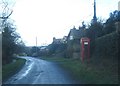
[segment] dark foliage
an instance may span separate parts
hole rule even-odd
[[[91,23],[91,25],[90,25],[86,35],[87,35],[87,38],[88,36],[91,40],[92,41],[93,41],[97,38],[103,36],[103,23],[100,21],[95,22],[97,23]]]
[[[11,62],[13,58],[13,54],[17,54],[22,52],[24,45],[24,44],[21,39],[19,35],[16,31],[16,27],[14,27],[11,23],[5,22],[4,27],[2,33],[2,58],[3,62],[1,63],[6,64]]]
[[[36,56],[37,57],[39,52],[39,48],[35,46],[33,46],[30,50],[30,56]]]
[[[104,30],[103,28],[104,34],[108,34],[116,30],[115,23],[116,22],[118,22],[119,21],[120,23],[120,11],[115,11],[111,13],[110,12],[110,17],[109,17],[104,25]]]
[[[51,44],[47,47],[49,51],[49,55],[54,55],[62,52],[66,50],[66,44],[61,43],[59,44],[53,44],[55,43]]]

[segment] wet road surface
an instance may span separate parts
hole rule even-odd
[[[43,60],[31,57],[20,57],[25,59],[27,60],[25,65],[24,66],[20,71],[5,82],[4,84],[73,84],[78,83],[73,79],[71,78],[69,74],[57,65],[56,63]]]

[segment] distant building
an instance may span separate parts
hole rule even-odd
[[[53,44],[60,44],[61,43],[61,39],[56,39],[54,36],[53,39]]]
[[[40,49],[40,51],[48,51],[48,50],[47,46],[41,46]]]
[[[62,37],[64,38],[55,39],[57,38],[53,37],[53,44],[56,44],[67,43],[67,36]]]
[[[42,50],[46,49],[46,46],[42,46],[41,48],[40,46],[40,50]]]

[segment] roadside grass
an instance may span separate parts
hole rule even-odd
[[[26,61],[25,59],[20,58],[16,58],[16,62],[11,62],[13,63],[7,64],[2,66],[2,82],[3,82],[9,78],[10,77],[17,72],[22,68]]]
[[[117,68],[119,67],[115,67],[119,64],[113,64],[109,63],[112,61],[105,60],[102,62],[96,64],[92,59],[88,62],[89,61],[85,61],[83,64],[80,60],[81,59],[74,59],[70,58],[72,59],[63,58],[47,57],[46,57],[42,58],[42,59],[50,61],[58,62],[65,70],[70,71],[71,75],[73,75],[75,79],[79,80],[81,83],[82,84],[118,84],[118,73]]]

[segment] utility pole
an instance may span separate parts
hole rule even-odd
[[[93,23],[96,23],[97,22],[96,11],[96,0],[94,0],[94,14],[93,19]]]
[[[36,56],[37,54],[37,35],[36,37]]]
[[[37,46],[37,35],[36,37],[36,48]]]
[[[118,3],[118,11],[120,11],[120,0]]]

